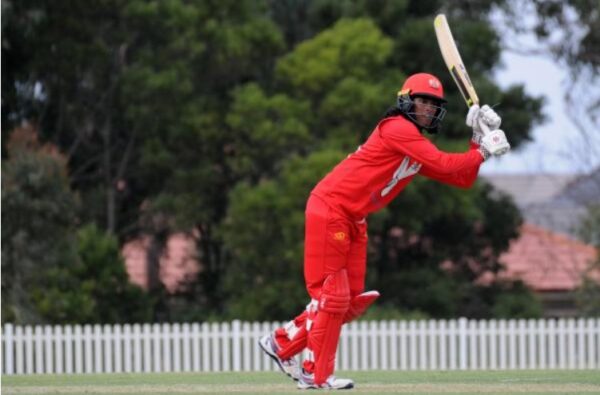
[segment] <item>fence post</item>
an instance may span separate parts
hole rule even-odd
[[[192,364],[192,351],[190,329],[190,324],[185,322],[182,326],[182,337],[183,359],[183,372],[190,372]]]
[[[123,371],[127,373],[131,373],[133,371],[132,366],[133,355],[132,348],[132,343],[133,339],[131,335],[131,325],[126,323],[122,329],[123,347]]]
[[[448,367],[447,339],[448,335],[447,326],[447,320],[441,320],[438,322],[439,344],[439,351],[440,349],[439,358],[439,368],[442,370],[446,370]]]
[[[5,358],[4,369],[4,374],[10,375],[14,374],[13,344],[14,339],[13,338],[13,324],[5,324],[4,327],[4,348],[3,346]]]
[[[478,358],[479,364],[478,368],[481,370],[486,370],[488,365],[488,346],[490,338],[490,332],[488,329],[487,322],[484,320],[478,320],[478,329],[479,343],[478,345],[479,349],[479,353]]]
[[[367,362],[370,358],[370,363],[368,363],[368,369],[375,370],[380,368],[379,354],[380,356],[379,350],[377,346],[379,335],[379,322],[375,321],[370,321],[368,324],[368,330],[365,332],[369,334],[368,335],[369,348],[366,354]]]
[[[518,335],[516,321],[512,319],[508,323],[508,329],[509,351],[509,366],[508,364],[509,369],[517,369],[518,365],[517,364],[517,333]]]
[[[475,370],[478,369],[478,342],[477,342],[479,334],[478,331],[477,321],[473,319],[473,320],[468,321],[467,330],[467,335],[469,339],[469,362],[467,366],[471,369]]]
[[[418,352],[419,362],[418,366],[419,370],[426,370],[427,366],[427,351],[426,353],[427,345],[427,341],[428,331],[426,326],[427,322],[424,320],[420,320],[418,323],[418,329],[417,333],[418,339]]]
[[[103,360],[104,362],[102,372],[105,373],[112,373],[113,371],[112,354],[112,350],[113,338],[111,325],[103,325],[102,337],[103,345]]]
[[[162,340],[161,335],[161,328],[160,324],[156,323],[152,325],[152,344],[153,354],[152,358],[154,363],[153,364],[152,372],[156,373],[163,371],[161,361],[162,360],[161,349]]]
[[[459,321],[459,369],[464,371],[467,367],[467,318],[460,318]]]
[[[143,371],[143,367],[142,363],[143,359],[142,350],[142,327],[138,324],[134,324],[133,329],[132,337],[133,351],[133,371],[137,373]]]
[[[113,370],[115,373],[119,373],[123,372],[123,355],[122,351],[123,333],[123,326],[119,325],[120,324],[116,324],[112,326],[113,339],[113,343],[112,347],[113,351]]]
[[[391,359],[390,364],[391,364],[390,369],[395,370],[399,368],[398,361],[398,321],[395,320],[390,322],[389,328],[390,332],[390,344],[391,356],[390,354]]]
[[[76,325],[74,329],[75,354],[75,366],[74,373],[78,374],[83,373],[84,369],[83,354],[83,343],[82,328],[80,325]]]
[[[73,329],[71,325],[67,325],[64,329],[64,335],[65,357],[65,373],[69,374],[73,373]]]
[[[359,322],[355,321],[356,322],[350,323],[349,334],[351,338],[352,360],[351,369],[354,370],[359,370],[359,332],[360,334],[359,327]]]
[[[437,329],[437,320],[428,320],[428,331],[427,331],[429,338],[429,362],[426,368],[436,370],[439,365],[438,360],[438,344],[440,335]]]
[[[221,365],[221,371],[231,371],[231,327],[229,322],[223,322],[221,325],[220,335],[221,337],[221,343],[222,347],[221,348],[222,352],[220,352],[222,360]]]
[[[234,320],[232,323],[232,336],[233,358],[233,371],[237,372],[241,371],[241,325],[239,320]]]
[[[488,322],[488,333],[490,345],[489,354],[489,367],[494,370],[497,369],[497,345],[498,337],[497,339],[498,327],[498,320],[492,320]]]
[[[558,367],[562,369],[566,368],[567,352],[566,340],[565,319],[558,319],[558,327],[557,331],[558,335]]]
[[[173,372],[181,372],[181,327],[179,323],[176,323],[170,326],[171,330],[170,329],[171,337],[171,343],[173,348],[173,352],[172,356],[173,362],[171,367]]]
[[[458,355],[457,350],[458,335],[457,330],[457,320],[451,320],[449,324],[448,332],[449,338],[449,370],[453,370],[457,368]]]
[[[172,325],[168,323],[163,323],[161,329],[160,340],[162,350],[162,354],[161,358],[163,361],[162,372],[172,372],[172,367],[173,345],[176,341],[175,336]]]
[[[243,360],[242,370],[247,371],[251,371],[253,366],[251,362],[251,324],[248,322],[243,322],[242,326],[243,354]]]
[[[548,332],[548,369],[552,369],[556,368],[557,355],[556,342],[557,333],[556,328],[556,321],[553,319],[548,322],[547,334]]]
[[[201,359],[200,338],[201,340],[200,325],[197,323],[193,323],[191,328],[192,348],[192,352],[193,357],[192,364],[192,371],[197,372],[202,371],[200,370],[205,367],[203,364],[201,368]]]
[[[598,355],[600,351],[598,346],[597,337],[600,327],[600,319],[595,319],[591,318],[587,320],[587,334],[589,353],[588,352],[587,369],[594,369],[600,367],[600,365],[596,362],[599,360],[600,356]]]
[[[389,338],[390,334],[389,329],[389,321],[382,321],[384,320],[378,322],[379,326],[380,340],[379,344],[380,352],[380,369],[385,370],[389,370],[389,357],[390,353],[389,346]]]
[[[42,343],[44,348],[44,353],[45,359],[44,363],[45,367],[44,373],[54,373],[53,368],[53,344],[52,327],[48,325],[43,327],[43,332],[41,332],[42,339]]]
[[[43,357],[44,353],[43,344],[43,326],[34,326],[34,338],[35,362],[35,373],[41,374],[44,373],[44,362]]]
[[[20,325],[15,327],[15,374],[24,374],[24,366],[25,362],[24,357],[24,343],[25,345],[24,328]]]
[[[537,322],[537,328],[539,355],[538,363],[537,367],[541,369],[545,369],[547,362],[546,358],[547,354],[547,348],[546,350],[547,345],[546,332],[547,334],[546,327],[546,321],[539,319]]]
[[[211,369],[210,362],[210,338],[211,336],[209,323],[205,322],[201,324],[202,331],[201,329],[202,351],[202,371],[207,372],[215,370]]]
[[[142,340],[143,348],[143,366],[144,372],[148,373],[152,371],[152,326],[149,324],[144,324],[142,328],[143,330]]]
[[[39,325],[35,327],[34,347],[35,349],[35,373],[44,373],[44,329]]]
[[[54,338],[55,366],[54,373],[60,374],[63,373],[64,355],[63,351],[64,337],[62,333],[63,326],[54,325]]]
[[[535,369],[538,363],[537,352],[537,338],[538,334],[536,326],[536,321],[532,319],[529,319],[527,324],[528,336],[528,369]]]
[[[95,356],[94,369],[94,373],[103,373],[103,363],[102,340],[102,327],[98,324],[93,326],[94,334],[94,350]]]
[[[415,321],[410,321],[408,324],[408,336],[409,358],[409,370],[415,370],[418,368],[417,361],[417,350],[418,346],[417,341],[417,325]]]

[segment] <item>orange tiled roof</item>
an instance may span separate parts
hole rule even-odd
[[[508,251],[500,257],[500,261],[506,265],[506,271],[503,276],[521,279],[535,291],[563,291],[572,290],[579,286],[582,276],[588,268],[591,261],[595,259],[597,252],[594,247],[560,234],[555,233],[540,227],[526,223],[522,227],[520,237],[512,242]]]

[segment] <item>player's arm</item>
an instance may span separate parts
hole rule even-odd
[[[461,188],[470,188],[477,178],[480,167],[480,165],[464,169],[464,170],[453,173],[436,172],[433,168],[423,165],[418,173],[424,176],[449,185]],[[471,150],[478,152],[479,145],[471,143]]]
[[[408,156],[422,165],[420,173],[433,179],[459,187],[469,187],[475,180],[479,167],[483,161],[483,156],[475,147],[464,153],[448,153],[440,150],[420,133],[415,127],[403,127],[402,121],[390,119],[383,122],[380,126],[381,136],[388,148]]]
[[[486,133],[488,133],[499,128],[501,123],[501,119],[495,111],[486,105],[481,108],[476,104],[471,106],[466,117],[466,125],[472,127],[473,131],[472,137],[469,143],[471,150],[477,150],[485,156],[485,151],[481,151],[482,149],[480,145]],[[458,187],[469,188],[474,182],[478,176],[479,166],[475,168],[470,168],[460,172],[454,173],[450,175],[444,174],[440,174],[428,168],[422,168],[420,174],[425,176],[450,185]]]

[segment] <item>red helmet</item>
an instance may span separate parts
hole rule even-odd
[[[406,79],[398,95],[410,95],[411,97],[416,96],[423,96],[430,97],[445,103],[443,87],[438,78],[431,74],[425,73],[418,73],[412,75]]]

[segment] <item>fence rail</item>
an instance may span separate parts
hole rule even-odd
[[[600,369],[600,319],[520,320],[458,320],[389,321],[353,322],[344,327],[338,351],[337,367],[346,370],[400,370],[515,369]],[[274,364],[258,349],[257,338],[277,327],[278,323],[254,323],[235,321],[223,323],[174,324],[55,326],[16,326],[6,323],[2,328],[2,373],[8,375],[17,374],[143,372],[197,372],[274,370]]]

